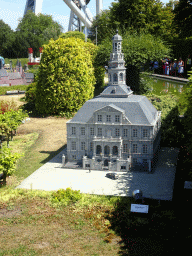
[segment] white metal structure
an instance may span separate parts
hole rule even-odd
[[[42,8],[43,0],[27,0],[26,3],[24,14],[24,16],[27,12],[29,10],[33,11],[36,15],[42,12]]]
[[[81,31],[82,23],[85,25],[85,34],[88,27],[89,29],[92,25],[93,17],[91,13],[86,4],[86,2],[90,2],[87,0],[63,0],[68,6],[71,10],[68,31],[71,31],[76,30]],[[41,13],[43,0],[27,0],[25,8],[24,15],[26,14],[28,10],[32,10],[35,14]],[[100,14],[102,10],[103,6],[103,0],[96,0],[96,15]]]

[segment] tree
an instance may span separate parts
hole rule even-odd
[[[16,163],[17,161],[21,156],[22,155],[17,153],[13,154],[12,154],[9,148],[2,147],[4,148],[0,149],[0,173],[2,170],[3,174],[3,183],[5,186],[6,182],[6,178],[7,176],[11,176],[15,171],[16,167]]]
[[[34,54],[36,57],[39,53],[39,49],[43,44],[48,43],[48,42],[52,37],[54,40],[58,38],[62,30],[62,26],[57,23],[58,22],[53,21],[52,16],[48,15],[41,14],[35,15],[32,11],[28,11],[26,15],[20,20],[17,28],[15,34],[15,40],[14,45],[13,45],[16,57],[28,57],[28,48],[33,48]]]
[[[9,25],[3,22],[3,20],[0,20],[0,55],[1,55],[5,58],[10,57],[8,58],[12,57],[12,45],[15,37],[14,32]]]
[[[132,33],[136,32],[138,33],[145,32],[162,38],[165,40],[171,38],[176,35],[176,30],[173,24],[174,14],[171,6],[164,6],[160,1],[156,0],[132,0],[134,1],[126,0],[120,0],[117,2],[113,2],[109,10],[104,11],[94,19],[93,24],[91,30],[92,34],[91,39],[95,41],[96,33],[96,25],[98,33],[97,35],[99,44],[102,40],[107,37],[112,37],[114,33],[117,28],[121,31],[122,34],[126,33],[128,29]]]
[[[78,38],[84,41],[85,41],[85,34],[83,32],[75,31],[68,31],[70,32],[62,33],[60,34],[60,38],[66,39],[67,38],[73,37]]]
[[[164,57],[165,56],[169,56],[170,54],[170,50],[169,48],[161,39],[154,36],[150,34],[143,33],[139,33],[141,34],[127,32],[127,33],[124,34],[123,39],[122,46],[126,64],[127,69],[126,71],[127,85],[131,87],[132,90],[138,94],[142,94],[146,92],[146,91],[143,86],[141,88],[140,79],[140,71],[141,65],[145,64],[143,63],[149,64],[150,59],[151,60],[158,60],[158,61]]]
[[[174,23],[179,35],[179,37],[183,39],[183,38],[190,37],[192,36],[192,0],[179,0],[179,3],[175,6],[174,13],[175,14]]]
[[[91,53],[89,53],[87,44],[80,39],[76,38],[69,38],[65,39],[59,38],[57,41],[50,40],[48,45],[44,45],[44,49],[37,77],[36,100],[35,105],[37,111],[43,115],[51,115],[69,112],[70,113],[75,112],[89,99],[93,97],[95,79]]]
[[[92,26],[90,30],[91,32],[89,36],[91,40],[95,43],[96,43],[96,26],[97,28],[97,43],[98,45],[102,43],[102,41],[109,39],[111,39],[113,35],[114,35],[116,30],[119,26],[119,22],[118,22],[112,17],[111,12],[110,10],[105,10],[100,13],[102,14],[97,15],[95,19],[93,21]]]
[[[13,138],[13,131],[16,131],[18,127],[22,122],[24,118],[28,116],[28,114],[27,114],[20,109],[16,111],[11,109],[3,114],[0,114],[0,134],[2,135],[6,135],[7,139],[7,147],[9,147],[9,141],[11,136],[11,141]]]

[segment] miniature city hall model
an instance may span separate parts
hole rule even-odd
[[[126,70],[125,66],[124,55],[121,50],[122,46],[122,38],[118,33],[112,38],[113,46],[113,51],[110,55],[108,74],[109,80],[108,87],[98,96],[86,102],[72,119],[67,122],[67,154],[68,162],[82,161],[82,165],[83,169],[101,170],[104,167],[112,171],[122,171],[129,170],[130,166],[144,166],[151,172],[151,164],[160,144],[160,135],[159,131],[161,123],[161,112],[157,110],[145,96],[133,95],[133,91],[126,84]]]

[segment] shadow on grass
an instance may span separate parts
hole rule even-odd
[[[49,156],[45,159],[42,161],[40,162],[43,164],[47,163],[48,161],[58,163],[62,163],[62,156],[55,159],[54,160],[53,158],[58,155],[59,153],[65,149],[66,149],[67,145],[66,143],[65,145],[64,145],[56,151],[40,151],[40,153],[45,154],[49,154]],[[52,159],[53,159],[53,161],[51,161]]]
[[[135,203],[134,199],[129,197],[121,197],[117,203],[114,210],[108,218],[111,224],[111,228],[117,235],[121,237],[120,245],[121,249],[120,250],[119,255],[126,256],[144,255],[149,256],[156,255],[173,255],[173,253],[176,253],[180,245],[177,242],[183,234],[179,233],[180,223],[175,213],[174,204],[169,201],[161,201],[160,206],[157,200],[147,199],[144,200],[144,204],[149,205],[149,214],[141,213],[134,213],[130,212],[131,203]]]

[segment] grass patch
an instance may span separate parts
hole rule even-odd
[[[15,85],[11,86],[0,87],[0,95],[5,95],[7,91],[11,91],[15,90],[26,91],[29,85]]]
[[[64,250],[66,254],[73,255],[155,255],[168,255],[167,253],[175,252],[177,245],[175,242],[179,234],[179,220],[181,216],[177,217],[171,203],[158,205],[156,201],[148,201],[150,212],[150,216],[135,216],[130,213],[130,206],[134,199],[126,197],[114,197],[96,196],[83,194],[79,201],[71,203],[67,205],[53,204],[51,200],[53,192],[35,190],[16,189],[6,187],[2,196],[3,190],[0,190],[0,214],[1,236],[4,242],[1,251],[2,255],[21,255],[51,255],[62,255]],[[5,201],[5,194],[9,195]]]

